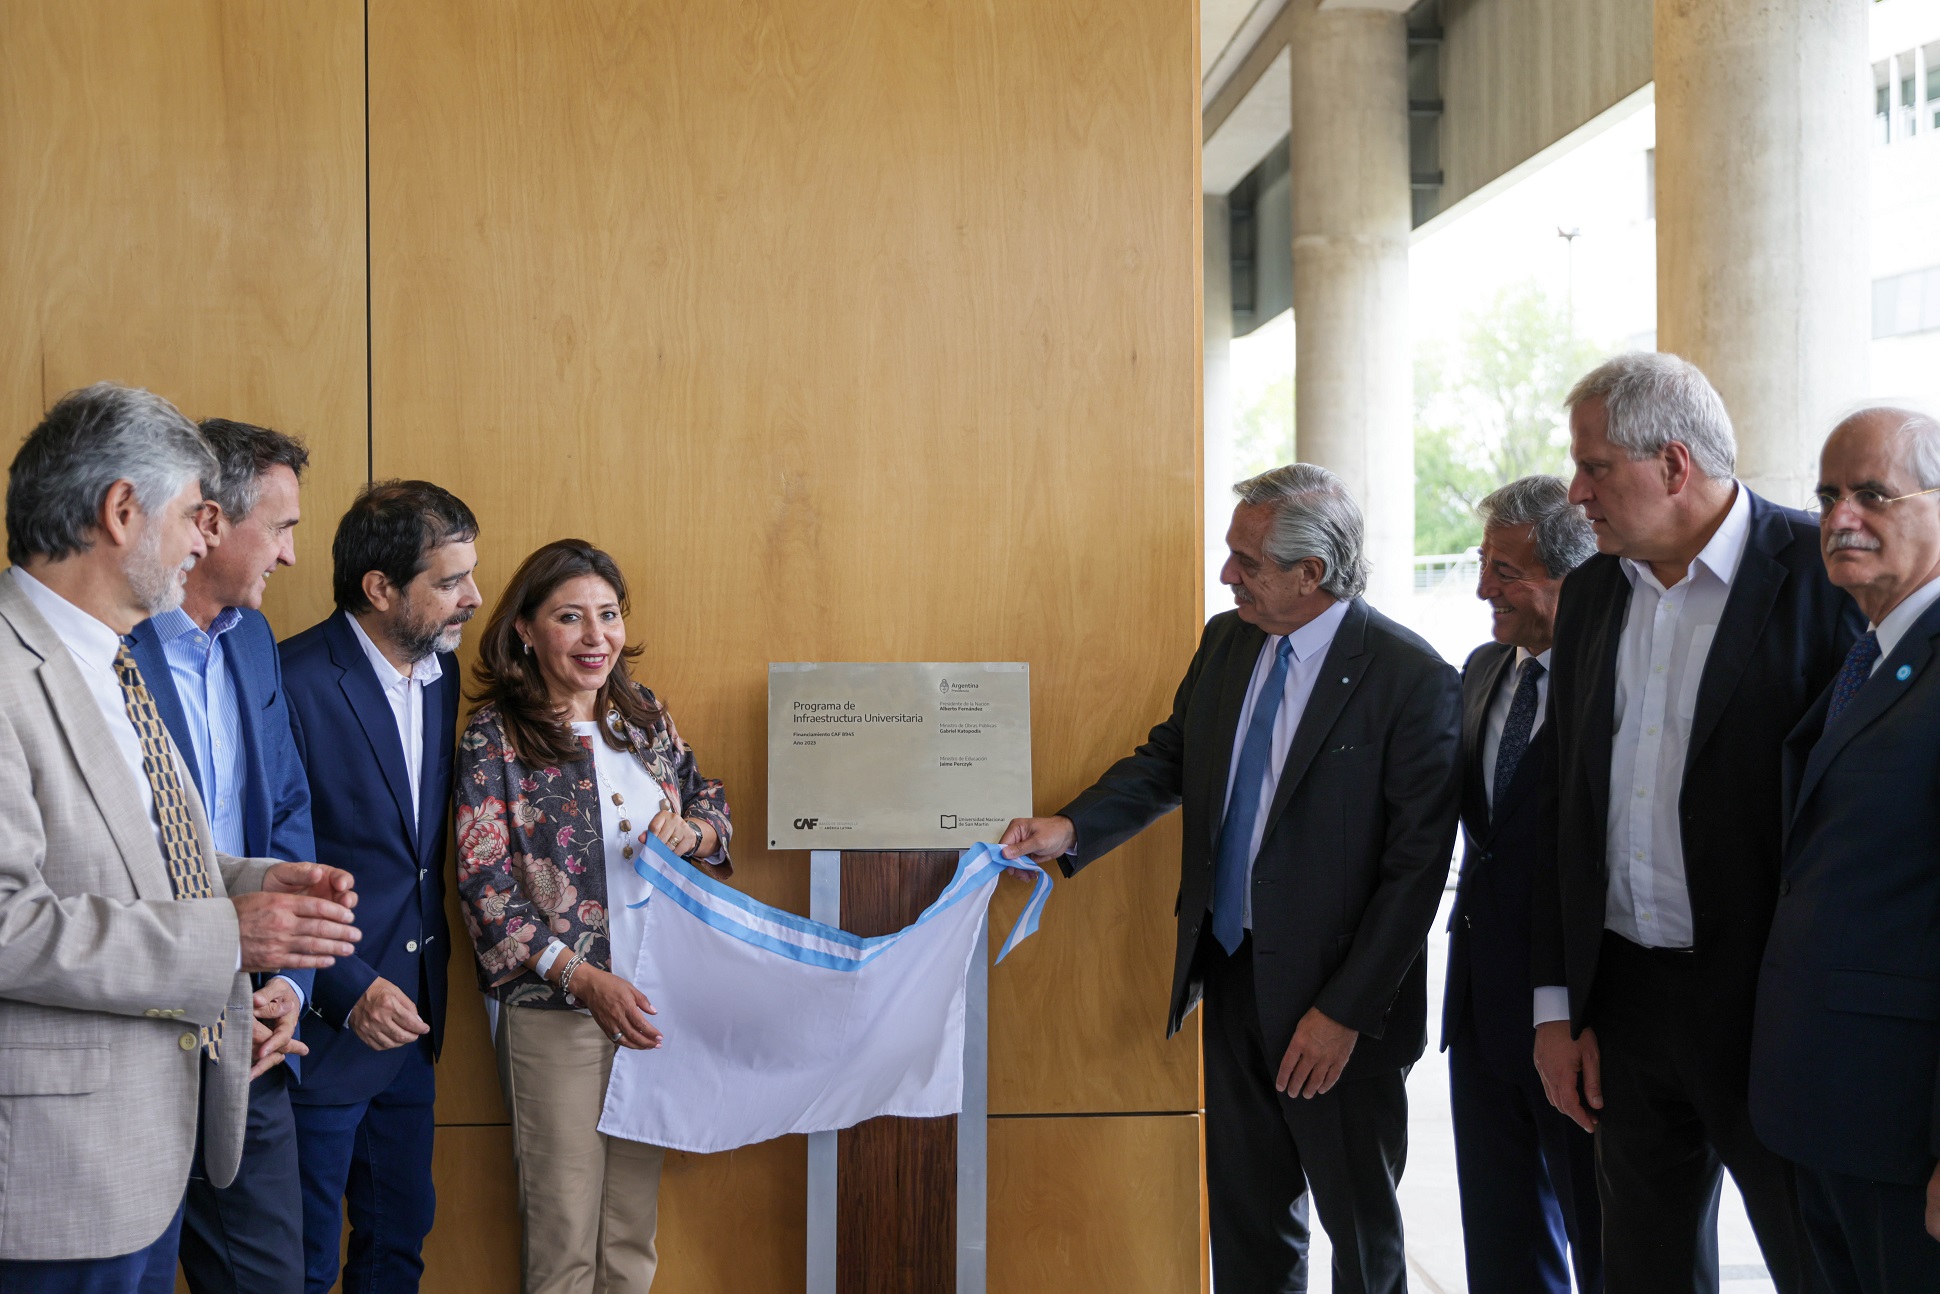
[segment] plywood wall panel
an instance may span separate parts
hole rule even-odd
[[[1029,660],[1033,670],[1037,799],[1047,810],[1078,789],[1162,715],[1197,638],[1196,118],[1190,7],[1152,1],[916,6],[818,0],[700,5],[614,1],[373,5],[370,62],[375,465],[378,475],[425,475],[449,485],[478,511],[488,600],[527,551],[550,538],[580,534],[612,549],[633,581],[632,638],[647,649],[639,673],[665,697],[708,772],[726,779],[738,826],[736,883],[765,900],[806,909],[806,857],[763,849],[766,664],[772,660]],[[1001,1109],[1194,1109],[1197,1057],[1161,1040],[1177,840],[1160,831],[1059,893],[1038,946],[997,973],[992,1097]]]
[[[0,335],[0,444],[8,455],[52,400],[74,387],[105,379],[150,387],[196,417],[220,415],[265,423],[307,438],[314,452],[296,569],[272,580],[266,610],[281,635],[311,624],[328,608],[328,532],[365,472],[367,395],[364,212],[363,6],[360,0],[325,0],[293,6],[273,0],[11,0],[0,8],[0,298],[8,314]]]
[[[1126,1291],[1190,1291],[1208,1288],[1206,1215],[1199,1180],[1201,1120],[1198,1115],[993,1119],[990,1125],[988,1287],[991,1294],[1122,1294]]]

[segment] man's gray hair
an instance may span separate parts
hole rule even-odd
[[[1904,405],[1881,404],[1860,408],[1842,418],[1835,428],[1835,432],[1855,423],[1879,421],[1888,425],[1889,432],[1897,441],[1896,450],[1922,490],[1940,489],[1940,420],[1922,409]]]
[[[1489,494],[1476,505],[1476,512],[1485,527],[1531,527],[1537,553],[1551,579],[1560,579],[1597,551],[1593,528],[1581,506],[1569,502],[1567,483],[1555,476],[1533,475],[1513,481]]]
[[[1672,440],[1685,444],[1700,472],[1716,481],[1730,479],[1735,471],[1735,438],[1731,421],[1720,396],[1696,366],[1672,353],[1634,351],[1607,360],[1577,382],[1564,401],[1569,410],[1591,399],[1602,399],[1607,416],[1607,439],[1635,461],[1659,455]]]
[[[309,462],[309,452],[301,440],[274,430],[229,419],[209,418],[201,422],[199,429],[217,461],[216,481],[204,480],[205,494],[219,505],[232,524],[248,518],[259,500],[261,476],[274,466],[286,466],[300,479]]]
[[[188,484],[215,476],[215,460],[196,427],[165,399],[148,391],[104,382],[63,395],[28,436],[12,461],[6,497],[8,559],[16,565],[34,557],[56,560],[89,550],[104,498],[116,481],[129,480],[141,510],[152,518]]]
[[[1234,491],[1244,503],[1273,507],[1274,515],[1263,548],[1267,557],[1284,570],[1309,557],[1320,559],[1325,569],[1320,588],[1340,600],[1354,599],[1364,591],[1368,576],[1362,513],[1338,477],[1323,467],[1304,462],[1275,468],[1234,485]]]

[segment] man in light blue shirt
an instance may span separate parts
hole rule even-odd
[[[307,777],[291,735],[274,635],[260,610],[266,580],[277,568],[294,564],[293,531],[299,520],[299,478],[309,458],[301,442],[268,429],[212,418],[200,426],[219,463],[219,479],[204,483],[206,498],[200,523],[210,551],[189,573],[182,605],[138,625],[130,639],[161,716],[188,763],[207,810],[215,847],[232,854],[308,862],[315,857]],[[189,1185],[181,1242],[181,1265],[192,1291],[288,1294],[303,1287],[301,1200],[289,1086],[300,1078],[297,1021],[310,996],[312,971],[258,977],[248,1130],[240,1169],[232,1185],[218,1190],[207,1181],[198,1156]]]

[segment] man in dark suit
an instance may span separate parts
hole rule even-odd
[[[1423,641],[1360,601],[1366,577],[1360,511],[1331,472],[1297,463],[1240,483],[1222,580],[1233,588],[1237,609],[1210,620],[1169,715],[1140,747],[1054,816],[1012,821],[1003,837],[1006,855],[1057,861],[1070,876],[1182,804],[1184,836],[1169,1034],[1204,994],[1204,1085],[1214,1281],[1222,1289],[1265,1292],[1307,1289],[1307,1187],[1334,1244],[1334,1290],[1383,1294],[1406,1289],[1401,1217],[1395,1194],[1407,1147],[1406,1073],[1426,1042],[1425,943],[1447,872],[1457,807],[1458,677]]]
[[[299,479],[309,457],[301,443],[273,430],[212,418],[200,427],[218,466],[199,519],[209,551],[187,574],[182,605],[141,622],[130,635],[134,657],[207,809],[215,848],[225,854],[307,862],[315,859],[307,779],[291,735],[276,642],[260,608],[268,575],[295,561],[293,534],[300,518]],[[185,1202],[180,1258],[183,1273],[195,1293],[292,1294],[302,1288],[302,1213],[289,1085],[297,1077],[304,1044],[294,1038],[300,1011],[311,995],[314,970],[302,969],[254,977],[255,1045],[243,1155],[233,1183],[219,1190],[208,1180],[199,1143]]]
[[[1553,733],[1543,721],[1557,601],[1565,575],[1597,550],[1590,524],[1559,478],[1532,475],[1500,488],[1476,505],[1484,525],[1478,593],[1491,606],[1494,640],[1476,649],[1463,668],[1462,819],[1465,850],[1450,931],[1442,1042],[1449,1054],[1450,1088],[1468,1284],[1472,1290],[1570,1294],[1572,1266],[1578,1292],[1594,1294],[1602,1289],[1601,1228],[1592,1138],[1549,1104],[1531,1059],[1530,894],[1533,871],[1549,864],[1555,845]]]
[[[1833,682],[1790,735],[1785,750],[1786,834],[1778,901],[1759,979],[1750,1093],[1751,1118],[1764,1143],[1796,1164],[1807,1237],[1830,1286],[1841,1294],[1895,1294],[1940,1290],[1940,889],[1940,496],[1940,422],[1907,410],[1874,407],[1845,419],[1823,447],[1818,497],[1822,552],[1830,580],[1851,594],[1869,622]]]
[[[1537,1063],[1551,1102],[1597,1136],[1607,1288],[1615,1294],[1715,1290],[1719,1281],[1715,1220],[1723,1168],[1731,1171],[1780,1294],[1812,1288],[1790,1168],[1754,1136],[1745,1102],[1756,975],[1778,890],[1782,742],[1830,679],[1857,632],[1852,601],[1827,581],[1810,518],[1760,499],[1734,480],[1735,438],[1720,398],[1694,366],[1670,354],[1628,353],[1596,368],[1571,391],[1572,500],[1586,507],[1601,551],[1568,577],[1559,602],[1549,704],[1558,774],[1558,843],[1553,866],[1537,873],[1532,931]]]
[[[308,771],[319,857],[355,861],[360,887],[360,952],[317,975],[304,1082],[294,1096],[304,1197],[307,1288],[321,1294],[336,1281],[343,1211],[352,1223],[343,1283],[347,1294],[415,1289],[422,1272],[421,1245],[432,1224],[433,1064],[441,1044],[449,942],[442,892],[460,678],[453,653],[481,600],[473,579],[477,525],[471,511],[451,493],[424,481],[386,481],[367,486],[341,521],[333,545],[335,615],[281,645],[293,732]]]

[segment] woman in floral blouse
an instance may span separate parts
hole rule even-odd
[[[465,921],[475,944],[481,989],[497,1003],[495,1033],[501,1079],[511,1113],[524,1231],[524,1288],[529,1291],[645,1291],[653,1280],[661,1149],[602,1136],[596,1129],[615,1048],[649,1049],[660,1045],[651,1003],[628,979],[639,950],[645,884],[629,863],[651,834],[676,853],[728,875],[731,825],[722,783],[704,778],[664,706],[627,671],[642,649],[625,645],[626,584],[610,555],[571,538],[546,545],[526,558],[490,616],[475,669],[479,707],[460,741],[457,786],[458,881]]]

